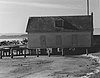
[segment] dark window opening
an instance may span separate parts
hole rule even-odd
[[[63,20],[56,20],[55,23],[55,27],[63,27],[64,23]]]

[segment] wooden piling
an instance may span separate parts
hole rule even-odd
[[[50,57],[51,49],[48,48],[47,50],[48,56],[49,57]]]
[[[2,59],[2,50],[0,50],[0,59]]]
[[[36,49],[36,54],[38,58],[39,56],[39,49]]]
[[[26,48],[24,51],[24,58],[26,58]]]
[[[86,49],[86,53],[88,56],[88,49]]]
[[[29,48],[29,55],[31,55],[31,50]]]
[[[7,55],[7,50],[6,52],[6,57]]]
[[[29,51],[29,55],[31,55],[32,50],[30,48]]]
[[[18,55],[20,55],[20,49],[18,52]]]
[[[11,47],[10,51],[11,55],[11,58],[13,58],[13,49]]]
[[[48,52],[48,57],[50,57],[50,49]]]
[[[3,56],[5,56],[5,55],[4,52],[5,53],[3,49],[2,51],[3,51]]]
[[[61,50],[62,54],[62,56],[64,56],[64,52],[62,48]]]
[[[9,52],[9,57],[10,55],[10,50]]]
[[[18,48],[16,51],[16,55],[18,55]]]
[[[21,48],[19,51],[19,56],[21,53]]]

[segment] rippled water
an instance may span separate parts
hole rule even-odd
[[[10,39],[0,39],[0,41],[8,41],[19,40],[20,41],[24,39],[25,38],[14,38]]]
[[[88,78],[92,75],[100,72],[100,68],[99,70],[100,67],[100,66],[96,68],[94,72],[87,73],[87,75],[80,78]],[[100,62],[100,58],[98,56],[94,56],[90,54],[91,55],[86,56],[88,55],[84,55],[87,57],[91,57],[92,59],[96,59],[99,64]]]

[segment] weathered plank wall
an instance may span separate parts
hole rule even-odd
[[[47,33],[29,33],[28,36],[28,48],[32,48],[30,49],[37,48],[64,48],[79,47],[90,47],[91,45],[91,32],[54,32],[50,33],[51,32]]]

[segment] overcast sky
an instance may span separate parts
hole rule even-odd
[[[62,15],[66,16],[73,15],[82,15],[82,14],[86,15],[87,11],[86,13],[86,1],[88,0],[0,0],[0,33],[25,33],[25,31],[27,24],[28,18],[31,16],[43,16],[46,15],[44,16],[52,15],[50,16],[55,15]],[[91,1],[90,4],[90,12],[94,12],[94,21],[95,19],[94,24],[95,28],[100,28],[99,26],[100,24],[99,25],[100,15],[100,9],[99,2],[100,4],[99,0],[89,0]]]

